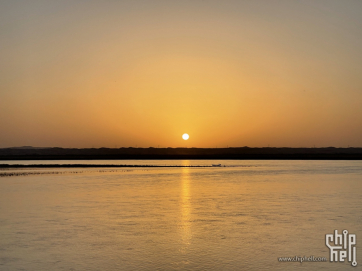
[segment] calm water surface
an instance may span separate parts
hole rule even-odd
[[[207,160],[185,161],[178,160],[172,161],[113,160],[104,161],[1,161],[1,164],[70,163],[91,164],[203,165],[220,164],[227,166],[219,168],[150,168],[122,169],[20,169],[24,173],[44,173],[0,178],[0,270],[318,270],[359,270],[362,264],[362,246],[357,246],[357,257],[358,267],[352,267],[350,263],[310,262],[278,262],[278,257],[311,256],[329,258],[329,250],[325,245],[325,234],[346,229],[357,236],[357,245],[362,239],[362,161],[213,161]],[[0,172],[18,172],[2,170]]]

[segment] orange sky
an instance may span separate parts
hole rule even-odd
[[[8,1],[0,1],[0,148],[25,145],[71,147],[168,147],[285,146],[289,147],[362,146],[362,1],[160,1]],[[190,139],[186,142],[181,139],[182,133],[189,133]]]

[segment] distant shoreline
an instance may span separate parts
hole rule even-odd
[[[83,149],[71,148],[45,148],[22,147],[18,148],[6,148],[0,149],[0,160],[180,160],[184,159],[191,160],[362,160],[362,148],[336,148],[332,147],[324,148],[254,148],[245,147],[225,148],[97,148],[87,148]]]
[[[135,168],[151,168],[149,167],[156,168],[188,168],[192,167],[193,168],[198,168],[213,167],[215,166],[207,165],[125,165],[103,164],[28,164],[30,165],[22,164],[0,164],[0,169],[17,168],[130,168],[128,167]]]

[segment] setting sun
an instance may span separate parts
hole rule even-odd
[[[188,140],[189,139],[189,135],[186,133],[182,135],[182,137],[184,140]]]

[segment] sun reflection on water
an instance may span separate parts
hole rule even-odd
[[[192,233],[191,230],[191,205],[190,182],[190,169],[188,168],[182,168],[181,183],[181,220],[180,224],[181,232],[181,237],[182,243],[185,245],[184,250],[191,242]],[[188,161],[183,161],[183,165],[188,165]]]

